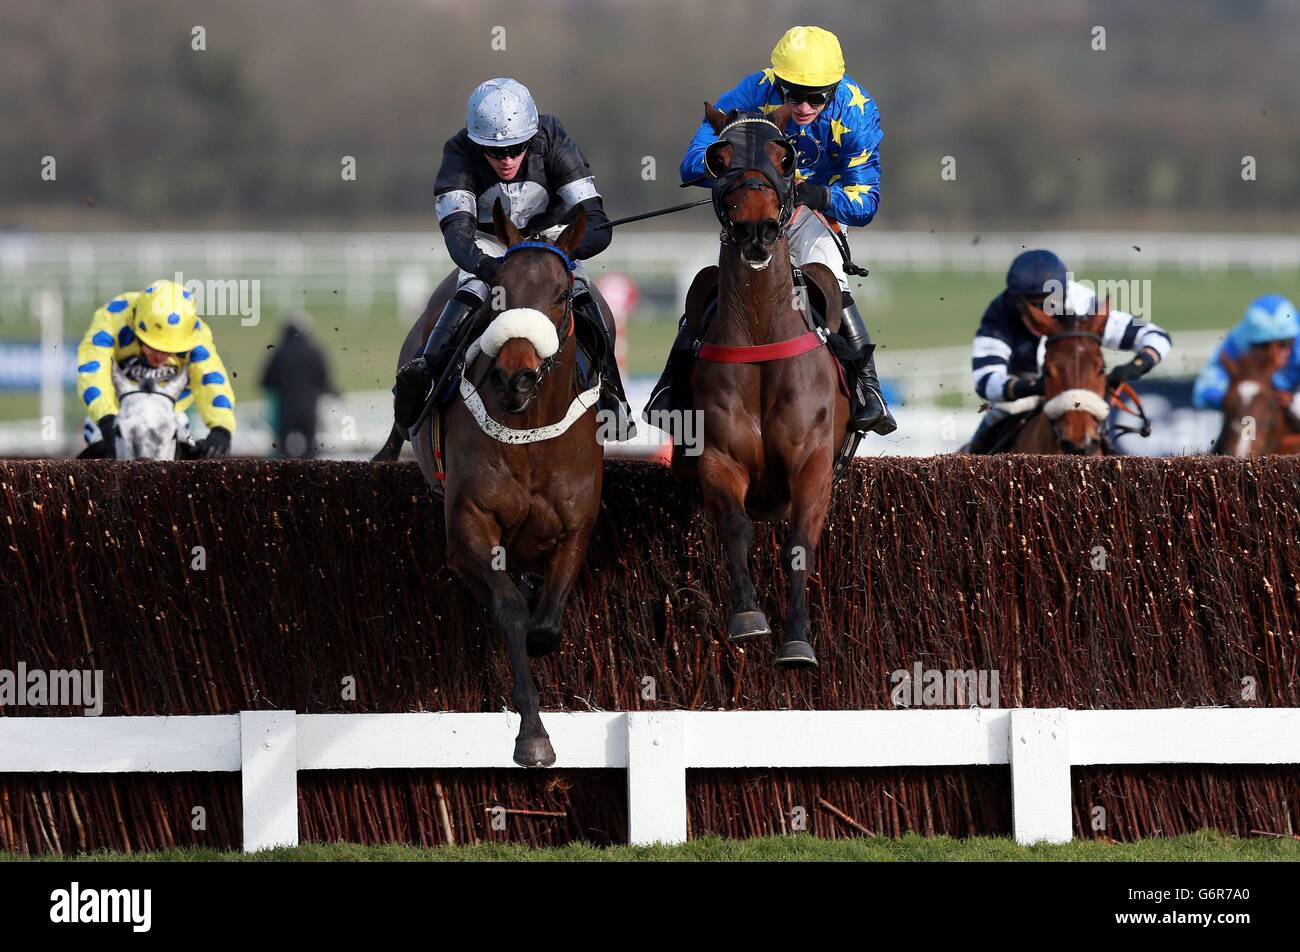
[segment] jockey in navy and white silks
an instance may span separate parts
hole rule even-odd
[[[1253,347],[1275,341],[1287,341],[1293,343],[1287,363],[1273,375],[1273,385],[1281,393],[1295,393],[1300,387],[1300,349],[1293,345],[1300,332],[1300,319],[1292,302],[1278,294],[1268,294],[1255,299],[1247,308],[1242,318],[1215,349],[1194,383],[1192,398],[1193,405],[1202,409],[1222,409],[1224,399],[1231,382],[1223,360],[1237,360]],[[1300,404],[1293,399],[1291,406],[1293,414]]]
[[[842,254],[826,220],[831,219],[848,226],[865,226],[874,219],[880,204],[881,170],[879,148],[883,135],[877,105],[862,83],[846,73],[842,50],[835,35],[818,27],[798,26],[787,31],[772,51],[771,66],[750,74],[716,100],[717,109],[768,114],[789,103],[795,111],[785,129],[797,151],[795,213],[785,232],[795,265],[817,262],[828,266],[840,284],[844,308],[841,334],[852,348],[872,347],[868,331],[850,292]],[[898,428],[881,394],[871,349],[855,367],[854,429],[886,435]],[[680,164],[682,183],[713,187],[703,164],[706,148],[718,138],[707,120],[698,127]],[[651,408],[666,408],[672,375],[667,368],[651,398]]]
[[[410,428],[423,408],[430,389],[450,361],[453,338],[463,319],[483,305],[507,250],[494,235],[493,208],[499,198],[509,219],[526,235],[554,239],[563,228],[563,221],[575,207],[582,207],[587,217],[583,241],[572,257],[579,262],[574,271],[574,311],[603,337],[604,347],[599,369],[603,383],[601,407],[631,422],[614,353],[613,328],[607,325],[588,289],[588,275],[580,260],[594,257],[609,245],[612,233],[593,174],[583,154],[556,117],[539,113],[528,90],[514,79],[500,78],[481,83],[469,96],[466,126],[446,142],[435,186],[436,213],[449,254],[459,269],[456,292],[439,316],[420,356],[399,370],[395,392],[395,420],[401,428]]]
[[[1096,295],[1088,286],[1069,280],[1066,266],[1055,253],[1044,250],[1029,250],[1014,258],[1007,275],[1006,288],[988,305],[972,344],[972,371],[975,393],[993,406],[984,416],[971,442],[971,453],[987,451],[986,441],[1000,423],[1024,410],[1006,405],[1044,394],[1044,382],[1041,376],[1041,358],[1045,339],[1032,330],[1023,316],[1029,302],[1040,306],[1051,290],[1063,288],[1065,314],[1084,315],[1095,313]],[[1141,320],[1126,312],[1112,309],[1102,334],[1102,345],[1109,349],[1136,352],[1133,361],[1114,368],[1107,377],[1109,387],[1136,380],[1148,372],[1167,355],[1172,345],[1168,333],[1152,322]]]

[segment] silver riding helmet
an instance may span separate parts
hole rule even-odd
[[[471,140],[483,146],[510,146],[526,142],[536,134],[538,129],[538,112],[528,89],[514,79],[506,78],[495,78],[482,83],[471,94],[468,101],[466,127]]]

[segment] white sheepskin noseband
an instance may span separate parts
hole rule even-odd
[[[527,340],[531,343],[539,358],[544,360],[555,354],[559,347],[558,335],[555,327],[549,318],[540,311],[529,308],[513,308],[500,313],[492,322],[481,337],[479,342],[483,352],[494,358],[498,355],[507,341],[518,338]]]
[[[1048,418],[1054,421],[1069,412],[1079,410],[1089,413],[1099,421],[1103,421],[1109,416],[1110,408],[1106,400],[1101,396],[1092,391],[1084,389],[1071,389],[1062,392],[1045,403],[1043,411]]]

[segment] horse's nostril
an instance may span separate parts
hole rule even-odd
[[[522,370],[516,373],[512,381],[512,386],[516,393],[522,395],[530,393],[535,389],[538,379],[537,374],[531,370]]]

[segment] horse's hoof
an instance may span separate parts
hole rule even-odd
[[[730,640],[735,641],[771,634],[771,629],[763,612],[756,610],[738,612],[731,616],[728,626],[728,635]]]
[[[778,670],[793,671],[814,669],[819,666],[813,647],[807,641],[799,640],[792,640],[783,642],[774,663],[774,667]]]
[[[548,736],[541,737],[517,738],[513,759],[519,765],[525,767],[549,767],[553,765],[556,759],[556,755]]]
[[[534,658],[542,657],[555,651],[560,645],[562,638],[562,630],[557,626],[553,628],[538,627],[528,630],[526,637],[526,649],[529,657]]]

